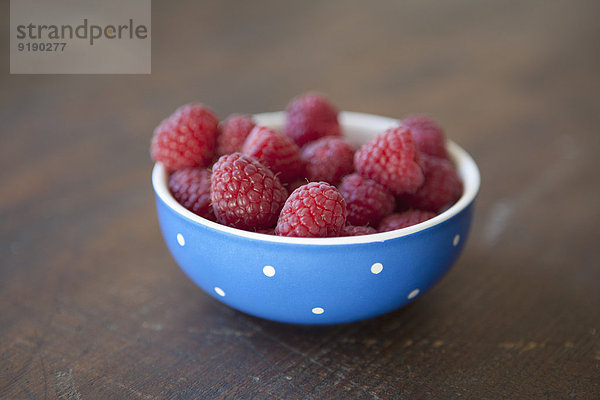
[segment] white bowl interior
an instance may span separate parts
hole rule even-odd
[[[201,217],[186,209],[173,198],[168,188],[168,174],[161,163],[156,163],[153,170],[152,179],[155,192],[169,207],[188,219],[220,231],[257,240],[284,243],[319,245],[345,245],[357,243],[382,242],[411,234],[431,227],[452,217],[469,205],[475,198],[478,192],[480,184],[480,175],[476,164],[469,154],[454,142],[447,140],[447,149],[454,163],[463,182],[463,193],[460,199],[447,210],[431,219],[416,225],[393,231],[361,236],[325,238],[303,238],[275,236],[241,230],[225,226]],[[345,135],[352,144],[361,145],[385,130],[398,124],[399,120],[391,118],[368,114],[352,112],[340,112],[340,121]],[[284,112],[261,113],[254,116],[258,124],[267,126],[277,129],[282,127],[284,119]]]

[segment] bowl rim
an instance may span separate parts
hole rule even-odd
[[[185,219],[189,220],[215,230],[242,238],[268,242],[302,245],[344,245],[383,242],[420,232],[450,219],[469,206],[474,200],[478,193],[480,185],[480,175],[478,167],[472,157],[462,148],[451,140],[447,139],[447,148],[463,182],[463,193],[459,200],[445,211],[426,221],[412,226],[396,230],[368,235],[322,238],[306,238],[275,236],[256,232],[252,232],[222,225],[199,216],[188,210],[176,201],[168,189],[168,173],[161,162],[155,163],[152,173],[152,182],[155,193],[169,208]],[[340,125],[382,131],[399,124],[401,120],[378,115],[347,111],[343,111],[339,113]],[[277,126],[282,124],[285,113],[280,111],[252,115],[258,125]]]

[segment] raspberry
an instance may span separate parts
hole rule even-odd
[[[218,134],[218,119],[213,111],[201,104],[188,104],[179,108],[170,116],[159,124],[154,131],[151,146],[151,156],[155,162],[162,162],[169,172],[189,167],[207,167],[213,158]]]
[[[335,187],[325,182],[312,182],[295,190],[286,201],[279,217],[276,228],[276,234],[283,236],[306,237],[333,237],[342,235],[346,220],[346,205],[342,196]]]
[[[256,126],[250,133],[245,142],[242,148],[242,153],[253,157],[276,173],[282,182],[288,182],[300,176],[303,172],[303,164],[300,155],[300,149],[290,138],[279,132],[263,126]]]
[[[416,208],[436,212],[440,211],[456,202],[462,193],[462,183],[452,163],[448,160],[431,156],[421,155],[421,163],[425,177],[425,183],[413,194],[408,194],[400,196],[399,201],[406,206],[410,208]]]
[[[384,186],[395,195],[415,192],[423,182],[424,178],[422,170],[418,163],[419,159],[419,154],[410,130],[402,125],[385,131],[365,144],[355,153],[354,160],[356,169],[362,176],[376,181]]]
[[[170,176],[168,186],[174,198],[187,209],[200,216],[215,221],[215,216],[210,201],[211,174],[208,170],[195,167],[191,167],[176,171]]]
[[[390,214],[381,221],[378,227],[378,232],[385,232],[403,228],[423,222],[434,217],[437,214],[428,211],[412,209],[399,213]]]
[[[344,227],[344,228],[342,236],[354,236],[367,235],[377,233],[377,231],[375,228],[368,226],[360,226],[348,225]]]
[[[323,95],[316,93],[308,93],[297,97],[292,100],[286,109],[286,119],[284,127],[284,133],[295,141],[298,146],[302,146],[307,143],[327,135],[341,136],[341,129],[338,120],[338,111],[329,100]]]
[[[222,157],[213,165],[211,180],[211,199],[214,211],[218,222],[225,225],[248,230],[255,230],[274,226],[288,193],[271,170],[261,164],[254,158],[237,153],[233,153]]]
[[[336,185],[344,175],[353,172],[354,168],[353,162],[354,150],[350,144],[342,137],[327,136],[307,144],[302,148],[301,155],[306,165],[306,176],[309,181],[323,181]]]
[[[231,114],[221,125],[221,132],[217,140],[217,154],[219,156],[236,152],[241,152],[243,144],[250,132],[254,128],[255,123],[252,117],[249,115]]]
[[[435,121],[428,117],[423,115],[414,115],[406,118],[401,121],[403,125],[408,127],[411,131],[419,152],[441,158],[449,159],[449,158],[446,148],[446,141],[444,131]]]
[[[271,228],[264,228],[256,230],[257,233],[260,233],[270,235],[275,235],[275,231],[274,227],[269,227]]]
[[[386,188],[374,181],[363,177],[358,172],[344,177],[338,188],[346,201],[347,205],[347,220],[349,224],[356,225],[365,225],[376,226],[382,218],[394,211],[395,205],[395,198]]]

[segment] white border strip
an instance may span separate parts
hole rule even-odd
[[[451,218],[471,204],[479,191],[480,183],[480,174],[477,166],[469,154],[454,142],[448,140],[447,147],[451,157],[455,163],[464,186],[461,198],[447,210],[431,219],[409,227],[393,231],[360,236],[323,238],[304,238],[276,236],[246,231],[219,224],[196,215],[179,204],[172,196],[168,188],[168,175],[162,163],[155,163],[152,174],[152,181],[155,192],[166,205],[184,218],[218,231],[241,237],[268,242],[295,244],[320,245],[343,245],[378,242],[382,242],[419,232]],[[340,124],[347,129],[370,131],[378,133],[398,124],[398,120],[381,116],[352,112],[340,112]],[[270,126],[276,128],[282,126],[284,112],[273,112],[254,115],[254,117],[258,124]]]

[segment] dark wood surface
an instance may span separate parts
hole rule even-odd
[[[36,76],[8,75],[8,40],[3,36],[0,84],[0,399],[273,399],[519,398],[530,399],[600,399],[600,72],[600,2],[591,1],[472,2],[448,2],[220,2],[153,2],[152,75]],[[180,105],[195,100],[211,105],[222,118],[233,112],[256,112],[282,109],[291,97],[312,88],[327,93],[340,108],[398,117],[417,112],[428,112],[442,123],[450,137],[469,151],[479,164],[483,180],[471,236],[457,264],[435,288],[410,306],[376,319],[342,326],[306,327],[279,324],[244,315],[214,301],[186,278],[168,253],[157,225],[150,179],[149,142],[154,125]],[[8,16],[8,2],[2,3],[2,14]]]

